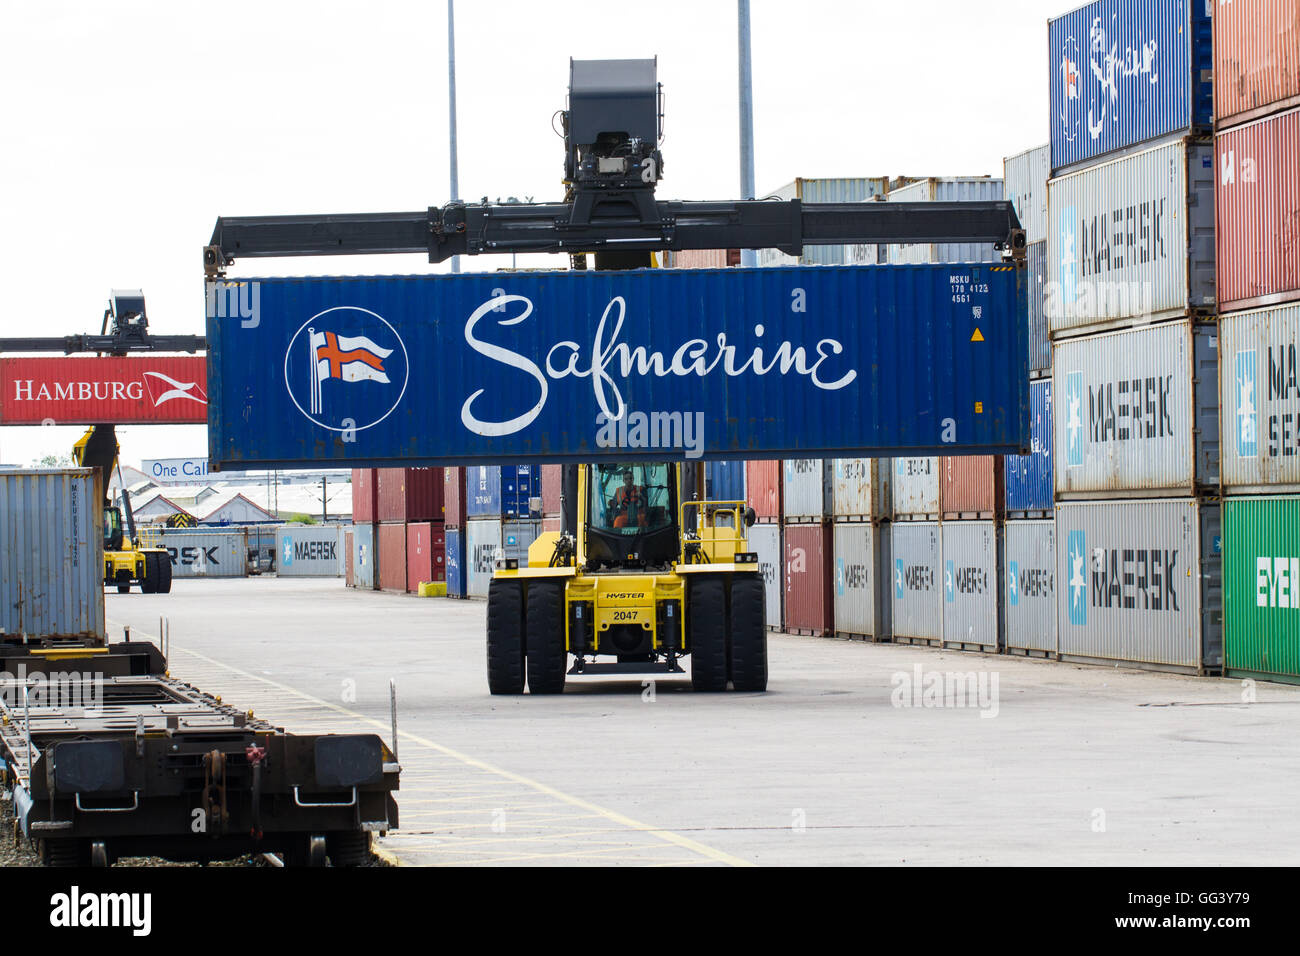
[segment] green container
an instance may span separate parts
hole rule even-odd
[[[1300,497],[1246,497],[1225,499],[1223,516],[1224,538],[1225,662],[1229,676],[1258,677],[1300,683]]]

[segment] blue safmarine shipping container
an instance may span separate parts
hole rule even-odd
[[[209,439],[214,467],[236,470],[326,462],[371,465],[614,460],[705,459],[1013,453],[1028,448],[1026,269],[1007,264],[971,264],[958,269],[941,265],[542,273],[252,279],[259,287],[257,322],[208,318]]]
[[[1023,456],[1006,456],[1005,463],[1006,510],[1009,517],[1051,514],[1054,490],[1052,463],[1052,383],[1049,378],[1031,383],[1030,391],[1031,409],[1031,454]]]
[[[1190,131],[1209,132],[1213,119],[1211,0],[1097,0],[1049,22],[1051,164],[1054,176],[1064,169],[1156,139]]]
[[[718,460],[706,462],[705,477],[706,484],[705,495],[707,499],[715,501],[745,501],[745,461],[734,461]]]
[[[479,465],[466,468],[466,511],[468,517],[526,517],[529,512],[529,498],[540,495],[540,468],[532,465],[504,466],[490,465]]]
[[[445,559],[447,596],[462,598],[466,597],[465,555],[464,548],[464,530],[460,528],[446,528],[445,533]]]

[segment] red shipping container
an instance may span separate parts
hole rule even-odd
[[[445,535],[442,523],[425,522],[406,525],[407,540],[406,544],[407,566],[406,576],[407,590],[414,594],[421,583],[445,581]]]
[[[391,523],[378,525],[378,546],[377,550],[379,586],[381,590],[402,592],[406,591],[407,571],[406,548],[406,525],[401,523]]]
[[[833,629],[833,577],[831,569],[831,526],[827,524],[788,525],[784,525],[784,568],[785,596],[784,625],[788,632],[820,636]]]
[[[1216,139],[1218,170],[1216,197],[1217,242],[1217,286],[1220,311],[1227,311],[1274,304],[1300,297],[1300,110],[1292,110],[1217,134]]]
[[[542,533],[546,533],[550,532],[557,533],[561,532],[562,528],[562,518],[558,516],[543,517],[541,527]]]
[[[444,492],[443,468],[430,468],[386,468],[377,470],[377,483],[378,521],[429,521],[443,522]]]
[[[377,490],[376,469],[352,469],[353,524],[373,523],[376,519],[377,507]]]
[[[1004,503],[1004,471],[1001,456],[940,457],[940,507],[945,517],[993,518],[999,514]]]
[[[444,527],[455,528],[465,528],[466,517],[465,469],[461,467],[445,467],[443,471],[444,493]]]
[[[1236,125],[1300,104],[1300,4],[1293,0],[1219,0],[1213,11],[1213,28],[1215,116],[1220,129]]]
[[[543,515],[558,515],[561,510],[562,480],[563,465],[541,465],[541,486],[542,508]]]
[[[753,508],[759,521],[778,521],[781,515],[782,461],[764,461],[750,460],[745,463],[746,493],[747,505]]]
[[[207,424],[206,359],[201,356],[130,356],[114,357],[17,357],[0,359],[0,424],[39,424],[45,422],[85,426],[95,424]]]
[[[354,561],[354,536],[352,531],[345,531],[344,536],[345,564],[345,585],[348,587],[355,587]]]

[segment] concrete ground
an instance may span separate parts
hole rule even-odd
[[[762,864],[1295,864],[1300,862],[1300,820],[1293,811],[1300,788],[1300,687],[1260,682],[1252,688],[1237,681],[771,634],[768,693],[695,695],[686,676],[659,679],[650,690],[638,679],[572,678],[563,696],[504,698],[487,694],[484,643],[485,603],[346,590],[339,580],[177,580],[170,596],[106,594],[111,637],[156,635],[160,614],[171,621],[172,674],[295,731],[374,729],[388,739],[390,677],[398,687],[401,827],[381,842],[402,864],[603,864],[615,865]],[[925,706],[928,696],[907,686],[920,670],[922,692],[933,674],[975,672],[987,693],[968,707]]]

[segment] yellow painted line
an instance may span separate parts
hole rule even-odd
[[[400,737],[455,759],[468,766],[488,772],[528,787],[560,801],[590,812],[621,826],[651,835],[715,861],[732,866],[746,867],[754,864],[669,830],[643,823],[625,815],[563,792],[546,784],[496,766],[409,732],[399,731]],[[292,687],[249,672],[209,657],[198,652],[178,646],[172,649],[212,665],[222,667],[242,677],[260,682],[386,732],[391,730],[390,726],[338,705],[312,696]]]

